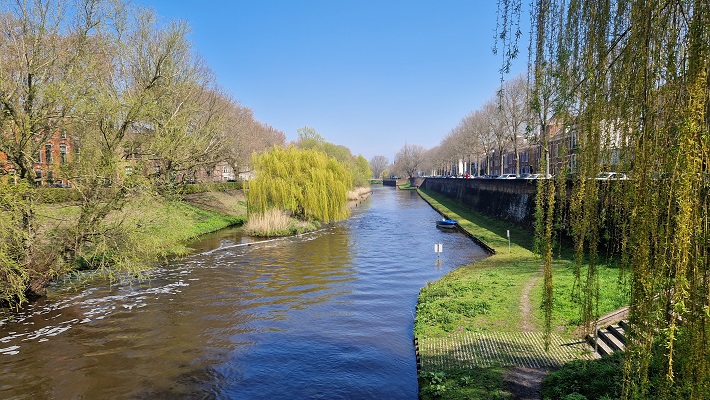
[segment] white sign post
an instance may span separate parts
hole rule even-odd
[[[435,244],[434,250],[437,254],[437,257],[438,259],[439,255],[443,250],[443,244]]]
[[[507,234],[508,241],[509,247],[509,253],[511,252],[510,235],[510,231],[508,230],[506,230]]]

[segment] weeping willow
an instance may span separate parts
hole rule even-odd
[[[352,189],[352,175],[349,169],[335,159],[320,151],[311,149],[303,149],[293,146],[285,148],[275,146],[268,151],[253,155],[252,164],[257,175],[248,185],[248,199],[250,212],[263,213],[272,209],[287,210],[297,217],[308,220],[315,220],[326,223],[347,218],[350,212],[347,206],[347,192]]]
[[[708,258],[710,223],[708,219],[710,175],[710,3],[706,0],[536,0],[531,3],[530,79],[532,112],[540,129],[541,148],[548,152],[550,144],[545,132],[548,121],[560,122],[578,138],[572,161],[567,165],[574,178],[546,182],[538,197],[537,247],[545,256],[551,251],[553,230],[563,225],[573,240],[577,257],[580,302],[586,322],[598,317],[596,303],[601,290],[595,273],[600,245],[619,251],[631,290],[630,317],[623,398],[710,398],[710,354],[708,350],[710,311],[710,265]],[[552,306],[552,259],[548,254],[545,259],[545,310],[548,317]],[[604,184],[591,179],[600,171],[626,172],[631,180]],[[522,5],[521,0],[499,0],[499,9],[513,17]],[[511,34],[499,35],[508,47]],[[508,33],[510,28],[502,27],[501,32]]]

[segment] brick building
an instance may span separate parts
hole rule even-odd
[[[55,131],[43,145],[39,145],[32,157],[34,161],[32,168],[37,185],[56,185],[69,186],[70,182],[61,175],[60,167],[69,161],[73,150],[72,146],[72,141],[64,131]],[[0,151],[0,170],[10,174],[14,174],[16,167],[8,158],[6,154]]]

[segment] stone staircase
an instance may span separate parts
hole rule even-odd
[[[627,306],[611,312],[599,318],[596,323],[595,328],[591,330],[595,333],[586,335],[585,340],[597,354],[601,356],[610,354],[617,351],[625,351],[626,337],[625,333],[628,329],[629,308]]]
[[[602,356],[610,354],[617,351],[625,351],[626,347],[625,346],[626,341],[625,336],[625,332],[628,327],[627,322],[622,320],[615,324],[609,325],[605,328],[601,328],[596,330],[595,334],[588,334],[585,339],[589,345],[593,348],[595,352]]]

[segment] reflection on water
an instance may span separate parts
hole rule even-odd
[[[0,321],[0,398],[24,399],[85,398],[139,398],[302,399],[306,398],[347,399],[370,398],[415,399],[417,395],[416,370],[412,336],[414,309],[419,288],[455,267],[485,257],[485,253],[462,234],[437,230],[433,225],[438,216],[415,192],[377,187],[371,199],[362,204],[348,220],[302,236],[265,241],[241,237],[238,230],[220,232],[194,244],[195,254],[156,269],[149,280],[108,286],[99,283],[75,292],[59,292],[44,301],[36,302]],[[433,249],[435,242],[444,244],[444,251],[438,258]]]

